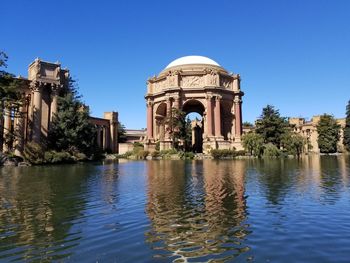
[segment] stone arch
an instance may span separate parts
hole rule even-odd
[[[186,113],[186,115],[187,115],[194,112],[199,114],[202,118],[199,120],[192,120],[191,123],[191,150],[196,153],[202,153],[203,151],[203,141],[204,127],[204,123],[205,107],[201,101],[197,99],[190,99],[186,101],[185,102],[182,107],[182,111]]]
[[[199,114],[203,117],[205,111],[205,107],[202,102],[196,99],[190,99],[186,101],[185,101],[182,107],[182,112],[183,110],[186,114],[191,112],[195,112]]]
[[[162,102],[157,107],[155,113],[155,119],[156,135],[156,139],[160,140],[164,140],[165,136],[165,130],[166,132],[165,125],[165,119],[167,115],[167,107],[166,103]]]

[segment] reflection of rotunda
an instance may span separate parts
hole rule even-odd
[[[187,114],[195,112],[202,116],[202,127],[200,139],[203,152],[207,152],[211,149],[228,149],[234,147],[241,150],[242,119],[241,106],[243,93],[240,89],[240,75],[229,73],[216,62],[206,57],[200,56],[186,56],[175,60],[168,65],[159,75],[151,78],[148,81],[147,93],[145,97],[147,101],[147,140],[146,144],[148,149],[154,149],[155,143],[160,141],[160,149],[171,149],[171,141],[169,128],[164,120],[172,114],[172,108],[179,109]]]

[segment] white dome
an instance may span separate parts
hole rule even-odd
[[[198,64],[205,64],[219,66],[220,68],[220,65],[218,63],[211,59],[207,57],[201,56],[186,56],[179,58],[171,62],[166,68],[167,69],[171,67],[183,65]]]

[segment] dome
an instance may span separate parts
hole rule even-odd
[[[165,69],[172,67],[184,65],[199,64],[205,64],[217,66],[221,67],[218,63],[211,59],[207,57],[201,56],[184,56],[173,61],[169,64],[168,65]]]

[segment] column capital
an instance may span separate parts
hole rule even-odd
[[[220,101],[222,98],[222,96],[220,95],[215,95],[215,99],[216,101]]]
[[[30,84],[30,89],[34,92],[41,92],[44,85],[45,84],[39,81],[32,81]]]
[[[61,85],[53,84],[52,82],[51,87],[52,96],[53,95],[58,95],[58,93],[61,87]]]
[[[146,102],[146,105],[147,107],[152,106],[154,105],[154,101],[152,99],[148,98]]]
[[[234,103],[237,104],[242,102],[241,97],[239,95],[235,95],[234,99]]]
[[[207,94],[206,93],[205,98],[211,100],[213,97],[213,95],[211,94]]]

